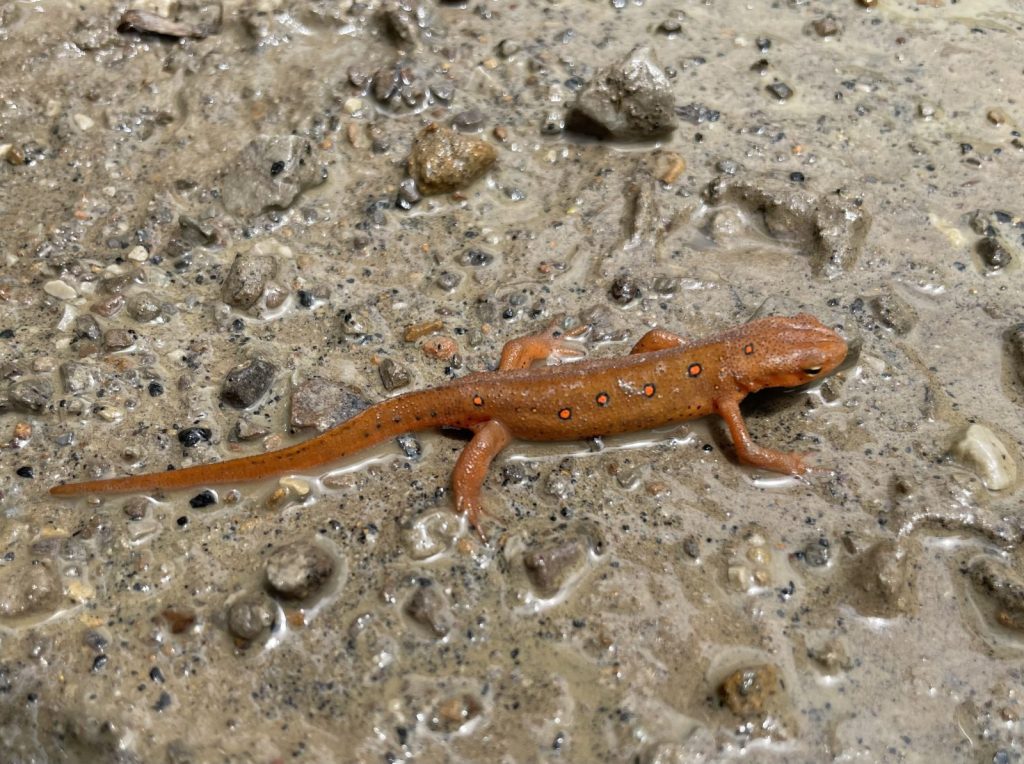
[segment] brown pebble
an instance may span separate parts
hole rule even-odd
[[[734,714],[745,717],[761,715],[765,713],[768,700],[777,690],[779,682],[777,669],[768,663],[763,665],[747,667],[736,670],[725,678],[719,687],[719,694],[725,703]]]
[[[1002,125],[1008,122],[1009,118],[1006,112],[999,108],[993,108],[988,110],[986,115],[989,122],[995,125]]]
[[[431,357],[443,360],[447,360],[453,357],[458,351],[458,346],[455,340],[446,336],[432,337],[423,344],[422,349],[425,354]]]
[[[462,135],[453,130],[432,123],[419,132],[415,140],[408,161],[409,175],[416,180],[419,190],[426,195],[453,192],[468,185],[486,172],[497,159],[497,150],[488,142]]]
[[[414,342],[419,339],[430,334],[441,331],[444,327],[443,321],[438,320],[431,321],[407,326],[404,332],[403,339],[407,342]]]
[[[17,443],[22,444],[30,439],[32,435],[32,424],[25,422],[17,422],[14,427],[14,439]]]
[[[686,169],[686,164],[685,159],[673,152],[666,155],[668,162],[666,169],[659,175],[659,180],[666,185],[674,183],[678,178]]]
[[[440,701],[429,723],[432,730],[447,732],[454,732],[481,713],[482,705],[474,696],[467,694],[448,697]]]

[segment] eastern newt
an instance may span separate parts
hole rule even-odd
[[[469,429],[474,435],[459,456],[451,477],[456,509],[479,531],[481,488],[490,463],[513,438],[534,441],[566,441],[621,433],[681,422],[714,413],[726,421],[739,461],[780,473],[801,474],[809,470],[802,455],[777,451],[753,443],[738,406],[748,394],[767,387],[793,387],[829,374],[847,355],[847,342],[812,316],[802,315],[758,319],[700,341],[688,341],[661,328],[648,331],[627,356],[532,368],[534,361],[583,355],[557,328],[507,342],[497,371],[473,373],[444,385],[386,399],[312,439],[276,451],[169,471],[59,485],[50,490],[55,495],[175,489],[258,479],[298,471],[308,471],[407,432],[436,427]]]

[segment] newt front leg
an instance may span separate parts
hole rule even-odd
[[[809,469],[802,454],[780,451],[760,446],[753,441],[747,429],[740,410],[740,398],[726,398],[715,401],[716,410],[726,423],[732,438],[737,458],[743,463],[776,472],[797,475],[805,474]]]

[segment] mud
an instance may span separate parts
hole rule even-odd
[[[0,753],[3,762],[554,761],[1020,761],[1024,744],[1021,471],[1024,393],[1021,84],[1024,14],[1014,1],[654,2],[149,2],[133,6],[17,0],[0,6]],[[418,433],[312,475],[162,495],[55,500],[46,489],[67,480],[168,469],[276,448],[313,434],[386,395],[493,368],[505,341],[549,325],[588,326],[588,355],[621,356],[651,326],[700,337],[766,314],[812,313],[848,337],[852,354],[838,373],[811,388],[758,394],[743,406],[754,440],[779,449],[811,451],[820,472],[799,480],[738,466],[723,424],[710,420],[598,442],[510,446],[486,481],[487,545],[453,512],[448,476],[465,439],[457,433]]]

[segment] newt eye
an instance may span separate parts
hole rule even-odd
[[[814,376],[818,374],[822,371],[822,366],[817,366],[815,367],[810,367],[803,370],[806,375],[810,376]]]

